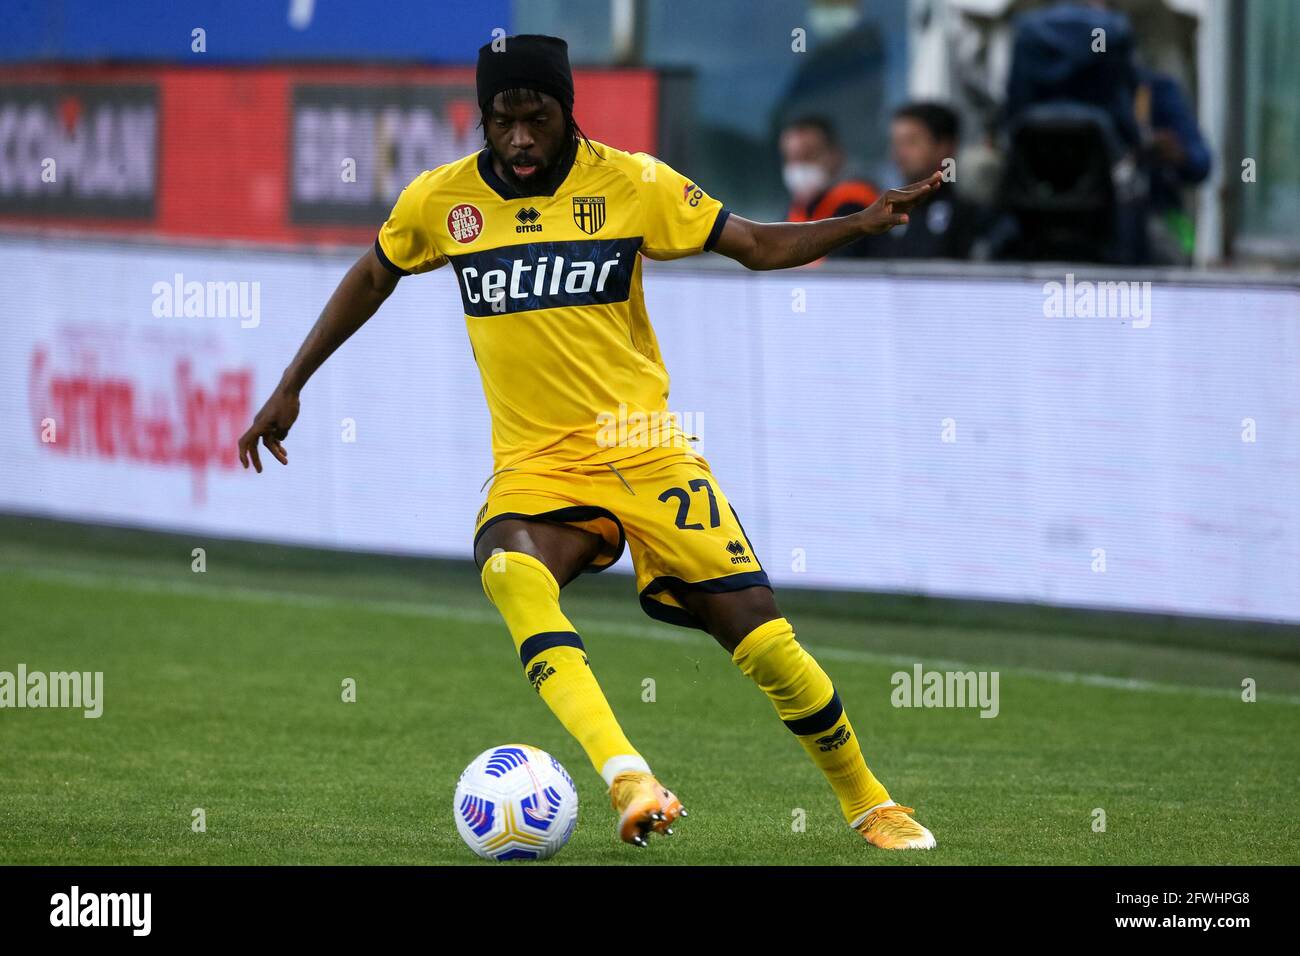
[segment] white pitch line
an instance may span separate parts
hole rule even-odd
[[[286,591],[217,585],[211,586],[116,575],[102,572],[20,568],[9,568],[21,576],[44,581],[115,588],[140,593],[227,598],[312,609],[355,609],[415,618],[450,619],[472,624],[501,625],[501,617],[491,608],[473,609],[431,602],[426,603],[339,598]],[[1239,700],[1238,690],[1190,685],[1171,684],[1099,674],[1020,667],[1011,667],[1004,672],[1055,682],[1145,693],[1185,694]],[[701,632],[650,626],[596,618],[586,621],[595,630],[621,636],[681,644],[712,645],[712,640]],[[817,657],[851,663],[900,665],[910,668],[919,661],[915,656],[882,653],[800,642]],[[928,658],[923,663],[930,670],[967,671],[985,669],[967,662]],[[1300,705],[1300,695],[1263,693],[1261,701]]]

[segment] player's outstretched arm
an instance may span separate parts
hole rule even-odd
[[[732,214],[727,219],[712,250],[736,260],[751,270],[770,270],[799,266],[819,259],[834,249],[868,235],[880,234],[908,221],[908,211],[939,188],[942,173],[936,172],[925,180],[900,188],[887,190],[868,209],[846,216],[806,223],[757,223]]]
[[[345,274],[270,397],[255,417],[254,422],[239,440],[240,462],[246,470],[250,461],[259,474],[262,470],[258,449],[259,440],[281,464],[287,465],[287,455],[282,444],[299,413],[299,394],[310,377],[324,361],[371,317],[396,287],[399,277],[382,266],[372,246]]]

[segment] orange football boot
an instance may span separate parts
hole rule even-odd
[[[679,816],[684,817],[688,815],[678,798],[647,772],[629,771],[616,775],[610,788],[611,806],[620,814],[616,832],[622,841],[641,847],[648,846],[647,838],[651,832],[672,835],[671,825]]]
[[[915,810],[892,802],[873,808],[852,825],[869,843],[884,849],[930,849],[936,847],[936,841],[932,833],[910,816]]]

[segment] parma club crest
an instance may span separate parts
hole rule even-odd
[[[605,199],[604,195],[596,197],[573,197],[573,215],[575,223],[581,231],[589,235],[593,235],[601,229],[604,224],[606,216]]]

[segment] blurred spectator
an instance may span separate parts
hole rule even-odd
[[[970,258],[980,230],[981,211],[962,196],[955,180],[943,182],[937,193],[910,213],[908,223],[879,236],[870,237],[866,245],[866,255],[879,258],[937,258],[960,259]],[[905,185],[918,181],[945,167],[945,161],[953,161],[959,146],[960,120],[952,110],[942,104],[921,102],[903,106],[895,112],[890,129],[891,155]]]
[[[1127,19],[1100,3],[1064,2],[1018,16],[1004,111],[1006,158],[998,205],[1005,214],[995,231],[994,243],[998,257],[1034,260],[1077,260],[1137,265],[1148,261],[1146,174],[1139,168],[1141,136],[1136,113],[1138,81],[1132,30]]]
[[[1190,262],[1194,248],[1195,232],[1193,223],[1183,204],[1183,189],[1203,182],[1210,172],[1211,156],[1192,109],[1177,82],[1171,76],[1148,69],[1139,69],[1135,113],[1143,138],[1145,163],[1149,170],[1150,237],[1153,260],[1165,264]]]
[[[1067,102],[1095,107],[1109,115],[1116,135],[1126,146],[1137,147],[1140,135],[1134,112],[1134,96],[1138,84],[1133,49],[1133,34],[1127,18],[1099,2],[1083,3],[1068,1],[1021,15],[1016,21],[1011,70],[1008,79],[1004,117],[1009,123],[1027,108],[1049,102]]]
[[[836,133],[844,154],[860,164],[862,172],[875,172],[883,168],[886,150],[884,133],[888,115],[886,104],[892,91],[902,92],[906,78],[900,75],[898,86],[889,85],[890,62],[881,13],[866,14],[862,0],[809,0],[804,17],[795,16],[790,25],[807,26],[806,51],[794,55],[795,68],[774,106],[772,128],[778,131],[807,116],[851,117]],[[898,7],[897,2],[877,2],[872,7]],[[800,4],[785,4],[796,9]]]
[[[781,131],[779,141],[783,179],[792,201],[786,219],[792,222],[814,221],[846,215],[868,208],[879,195],[879,191],[866,180],[844,176],[844,156],[834,128],[828,120],[818,117],[808,117],[793,121]],[[864,240],[834,250],[830,256],[851,257],[863,255]]]

